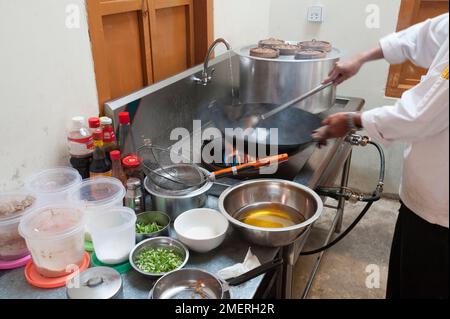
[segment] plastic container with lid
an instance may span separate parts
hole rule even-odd
[[[0,193],[0,263],[19,260],[30,254],[29,253],[24,238],[19,234],[18,227],[22,218],[31,211],[36,208],[36,197],[25,191],[16,191],[18,192]]]
[[[84,233],[85,223],[83,211],[78,207],[65,204],[53,205],[37,208],[24,216],[20,222],[19,227],[19,232],[21,236],[25,238],[27,246],[31,254],[34,265],[38,273],[43,276],[52,278],[57,277],[64,276],[83,263],[84,251]]]
[[[55,168],[44,170],[34,174],[25,180],[25,188],[37,196],[37,201],[39,206],[50,204],[62,203],[67,201],[68,195],[71,190],[82,182],[82,177],[76,169],[68,167],[58,167]]]
[[[129,254],[134,247],[136,238],[135,231],[136,215],[134,211],[126,206],[119,208],[114,208],[106,209],[91,216],[87,225],[90,231],[97,259],[104,264],[113,265],[120,264],[128,260]]]
[[[113,207],[123,207],[123,201],[126,191],[120,180],[112,177],[97,177],[95,178],[87,179],[71,190],[69,197],[70,202],[83,208],[86,214],[86,223],[90,225],[90,218],[98,212],[102,212]],[[90,233],[89,226],[87,226],[86,240],[90,240]]]

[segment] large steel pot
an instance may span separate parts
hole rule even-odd
[[[280,247],[289,245],[293,242],[312,224],[319,218],[323,210],[323,203],[319,196],[312,190],[307,187],[297,183],[285,180],[271,179],[261,179],[244,182],[226,190],[221,194],[218,204],[220,211],[246,239],[255,244],[270,247]],[[256,205],[260,203],[278,203],[292,208],[304,215],[305,221],[290,227],[280,228],[262,228],[246,224],[238,220],[237,216],[242,209],[251,205]]]
[[[304,94],[319,85],[327,76],[341,56],[341,53],[337,48],[328,53],[326,58],[307,60],[296,60],[294,56],[281,56],[276,59],[268,59],[249,56],[249,50],[257,45],[242,47],[236,51],[240,59],[240,97],[241,103],[268,103],[278,105],[282,104]],[[317,114],[329,109],[335,104],[336,92],[335,87],[332,86],[294,106],[298,108],[312,113]]]
[[[182,213],[189,210],[202,207],[206,204],[207,197],[207,193],[213,185],[213,183],[207,180],[204,185],[185,194],[177,195],[172,192],[166,192],[162,189],[155,186],[149,177],[146,177],[144,183],[146,191],[150,194],[152,202],[153,210],[158,211],[166,212],[173,221]],[[201,168],[199,169],[204,172],[206,177],[209,172]]]

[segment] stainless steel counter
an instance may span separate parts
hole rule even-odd
[[[200,254],[191,252],[191,256],[186,267],[197,268],[203,269],[213,273],[217,273],[221,269],[243,261],[250,246],[246,241],[235,235],[230,227],[229,234],[223,244],[218,248],[212,252],[207,254]],[[30,286],[26,281],[24,275],[24,268],[7,271],[0,271],[0,299],[61,299],[66,298],[65,288],[51,289],[41,289]],[[150,290],[154,282],[150,279],[139,274],[133,270],[123,275],[124,287],[123,299],[147,299]],[[231,298],[236,299],[250,299],[254,298],[264,278],[264,274],[240,286],[231,288]],[[261,263],[274,259],[280,249],[251,246],[253,253],[257,255]],[[213,196],[209,196],[207,206],[211,208],[217,208],[217,198]]]

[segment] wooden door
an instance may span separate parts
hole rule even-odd
[[[154,68],[154,78],[156,82],[181,72],[194,65],[194,23],[193,0],[149,0],[149,12],[153,62]]]
[[[409,27],[410,26],[423,21],[429,18],[435,17],[449,11],[448,10],[448,0],[402,0],[401,5],[397,29],[398,32]],[[416,66],[409,62],[399,65],[394,65],[390,67],[386,91],[386,95],[392,97],[401,97],[402,94],[419,83],[422,76],[426,74],[427,70]]]
[[[213,42],[213,0],[86,0],[89,24],[89,31],[92,47],[100,109],[101,114],[104,102],[126,95],[134,91],[183,71],[190,67],[203,61],[209,45]]]
[[[128,94],[149,84],[153,83],[152,59],[149,26],[147,22],[148,10],[147,2],[143,0],[87,0],[87,4],[89,19],[89,31],[91,39],[99,101],[100,105],[109,100]]]

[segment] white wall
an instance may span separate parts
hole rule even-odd
[[[257,42],[261,39],[266,37],[270,34],[269,25],[270,18],[271,0],[214,0],[214,28],[216,38],[222,37],[229,41],[232,46],[237,48],[244,45]],[[215,52],[219,54],[225,50],[221,47]]]
[[[0,0],[0,106],[2,122],[0,126],[1,135],[0,158],[0,191],[12,189],[20,186],[27,175],[39,169],[68,164],[65,140],[65,132],[69,119],[75,115],[92,115],[98,113],[95,79],[84,5],[84,0],[42,0],[38,1],[22,0]],[[68,29],[65,24],[67,4],[77,4],[82,12],[79,29]]]
[[[344,50],[346,56],[370,48],[375,45],[380,37],[395,31],[400,4],[400,0],[291,0],[251,1],[247,0],[243,1],[215,0],[215,20],[216,36],[222,36],[229,40],[233,46],[237,47],[244,44],[255,43],[260,39],[269,36],[290,40],[313,39],[321,39],[330,41],[337,47]],[[384,105],[394,104],[395,100],[385,98],[384,93],[388,72],[388,64],[383,61],[368,64],[355,78],[353,78],[338,88],[339,95],[361,97],[366,100],[366,109]],[[375,152],[356,149],[352,168],[351,185],[364,190],[370,190],[376,180],[378,171],[378,160]],[[397,193],[400,179],[403,146],[398,144],[386,150],[387,162],[386,192]],[[325,21],[321,24],[308,23],[306,19],[308,5],[319,4],[324,7],[325,15]],[[367,28],[365,22],[368,15],[365,8],[370,4],[374,4],[380,7],[380,27],[375,29]]]

